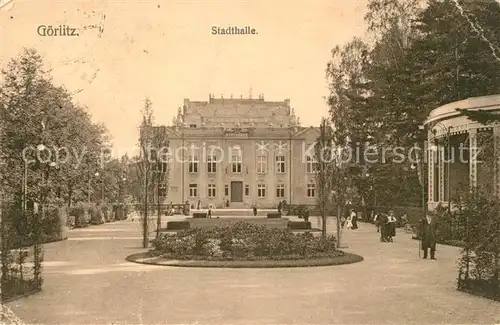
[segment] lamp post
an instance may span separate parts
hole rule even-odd
[[[105,201],[104,200],[104,191],[103,182],[103,178],[98,171],[97,173],[96,171],[95,176],[97,179],[98,177],[101,185],[101,202]]]
[[[410,168],[415,171],[418,167],[418,173],[420,174],[419,179],[419,181],[421,185],[421,191],[422,217],[425,218],[426,216],[427,211],[427,207],[425,195],[425,174],[424,176],[425,168],[425,158],[426,152],[425,139],[423,145],[423,150],[419,150],[420,154],[418,155],[416,164],[411,164]],[[419,130],[421,130],[425,137],[425,126],[423,125],[419,125]]]
[[[120,180],[119,185],[119,198],[118,198],[120,203],[123,203],[123,187],[126,181],[127,181],[126,177],[123,176]]]

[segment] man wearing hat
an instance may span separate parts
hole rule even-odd
[[[428,212],[425,218],[421,219],[420,224],[420,231],[421,247],[424,252],[423,258],[427,260],[428,253],[429,248],[430,250],[430,260],[436,260],[435,256],[436,246],[436,240],[437,226],[434,217],[433,213]]]

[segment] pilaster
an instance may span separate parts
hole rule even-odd
[[[493,129],[494,145],[494,154],[495,166],[494,185],[495,193],[500,199],[500,125],[495,125]]]
[[[435,155],[434,151],[429,148],[426,148],[427,153],[428,157],[428,203],[431,204],[434,202],[434,173],[435,167],[434,169],[435,160],[434,162]],[[428,132],[428,143],[432,143],[433,141],[432,132]]]
[[[438,201],[440,202],[444,202],[445,198],[444,194],[445,192],[445,166],[444,162],[445,154],[444,147],[442,143],[442,140],[438,140],[438,151],[437,149],[438,157],[437,155],[438,162],[438,177],[439,181],[438,194]]]
[[[477,185],[477,133],[477,129],[472,129],[468,131],[469,135],[469,186],[474,189]]]

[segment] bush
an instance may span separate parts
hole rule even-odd
[[[281,218],[281,213],[275,212],[271,212],[273,213],[268,213],[267,216],[267,218]]]
[[[464,244],[459,262],[458,290],[464,290],[493,299],[500,300],[500,226],[500,203],[497,197],[493,196],[486,190],[476,189],[466,195],[463,201],[458,203],[458,207],[457,218],[465,220],[467,232],[460,237]]]
[[[88,206],[83,203],[79,203],[70,209],[70,215],[75,217],[75,226],[76,228],[87,227],[88,225],[89,218],[88,211]]]
[[[112,207],[111,209],[109,205],[103,205],[101,206],[101,210],[103,217],[103,218],[105,222],[109,222],[114,221],[113,218]]]
[[[114,214],[114,219],[117,220],[126,220],[129,212],[128,206],[123,204],[114,204],[112,207],[112,214]],[[142,212],[141,207],[138,207],[138,212]]]
[[[180,230],[189,229],[190,227],[190,223],[187,221],[171,221],[167,222],[167,230]]]
[[[335,244],[335,237],[331,236],[325,237],[315,237],[310,233],[295,234],[289,229],[277,229],[251,224],[241,221],[230,227],[217,227],[204,229],[196,228],[181,231],[176,234],[163,234],[152,242],[155,254],[162,255],[167,258],[180,259],[236,260],[273,259],[279,260],[312,258],[338,255]]]
[[[289,221],[288,223],[288,227],[291,229],[296,229],[305,230],[312,229],[311,222],[299,221]]]
[[[94,225],[98,225],[104,223],[104,220],[102,210],[100,209],[103,209],[99,206],[92,205],[89,209],[90,217],[90,223]]]
[[[43,234],[50,236],[61,237],[62,240],[62,228],[64,225],[62,219],[66,219],[63,215],[64,213],[63,208],[59,208],[55,206],[48,206],[46,212],[44,219],[42,221],[43,230]]]
[[[194,212],[193,214],[193,218],[207,218],[207,213]]]

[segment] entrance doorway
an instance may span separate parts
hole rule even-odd
[[[231,202],[243,202],[243,182],[241,181],[232,181],[231,184]]]

